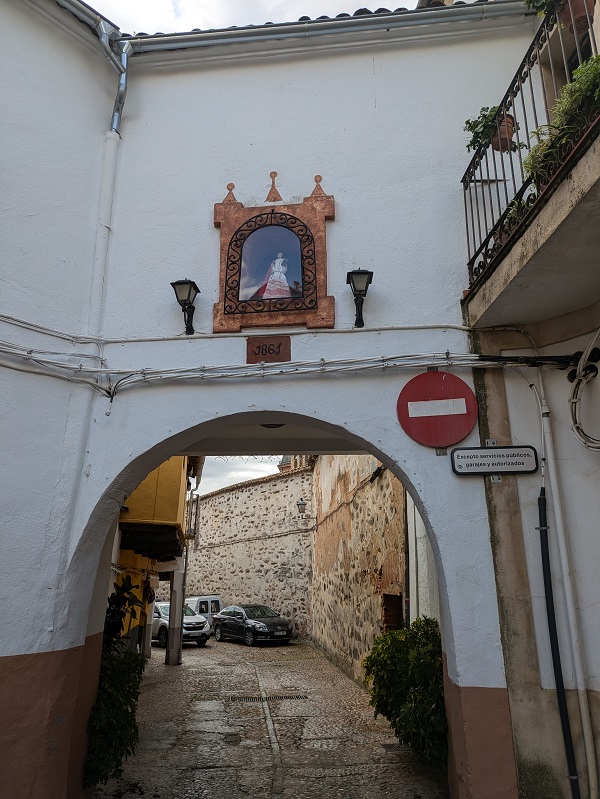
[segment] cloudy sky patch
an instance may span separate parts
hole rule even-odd
[[[322,15],[333,16],[343,12],[351,14],[365,5],[357,0],[126,0],[90,0],[90,5],[117,25],[123,32],[132,33],[144,32],[149,33],[161,32],[166,33],[183,32],[198,28],[204,30],[270,22],[278,23],[296,21],[303,15],[314,19]],[[379,3],[365,6],[373,11],[385,4]],[[416,0],[409,0],[404,6],[413,9],[416,5]],[[389,8],[393,10],[400,4],[392,4]]]
[[[207,457],[203,469],[201,482],[197,493],[203,495],[218,490],[223,487],[272,474],[279,474],[277,466],[282,456],[241,456],[235,457],[229,456],[227,457]]]

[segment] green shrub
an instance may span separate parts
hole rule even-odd
[[[526,174],[532,177],[536,183],[547,177],[549,168],[558,166],[562,149],[568,149],[576,138],[578,127],[577,115],[585,109],[596,109],[600,104],[600,55],[587,60],[574,71],[572,82],[562,87],[551,110],[552,124],[541,126],[531,132],[538,140],[523,161],[523,166]]]
[[[88,745],[83,786],[88,787],[122,775],[121,762],[135,752],[139,739],[136,712],[142,677],[146,662],[143,655],[127,647],[121,637],[125,629],[126,619],[136,618],[136,609],[141,604],[134,595],[130,576],[126,576],[121,584],[114,583],[115,592],[108,598],[108,605],[106,613],[97,697],[88,721]]]
[[[444,703],[441,637],[438,624],[435,620],[424,617],[416,619],[410,627],[385,633],[377,638],[372,650],[363,663],[371,694],[370,704],[374,707],[376,717],[381,714],[389,721],[399,741],[431,761],[445,763],[447,759],[447,726]]]

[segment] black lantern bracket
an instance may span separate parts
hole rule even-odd
[[[359,269],[347,272],[347,284],[350,285],[353,293],[356,309],[356,315],[354,327],[359,328],[364,328],[364,321],[362,312],[364,300],[367,294],[368,288],[372,281],[373,273],[368,270]]]
[[[195,298],[200,292],[198,287],[194,281],[191,281],[187,279],[172,282],[171,284],[176,294],[177,300],[183,311],[185,324],[185,335],[194,335],[193,318],[195,309],[194,304]]]

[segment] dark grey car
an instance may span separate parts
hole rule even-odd
[[[226,638],[235,638],[242,639],[249,647],[260,641],[281,641],[288,644],[292,634],[292,624],[272,609],[264,605],[250,604],[243,605],[234,605],[224,608],[220,613],[213,615],[213,625],[215,640],[220,642]]]

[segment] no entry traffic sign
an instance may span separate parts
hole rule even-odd
[[[476,398],[470,387],[461,379],[449,373],[441,371],[431,371],[417,376],[409,381],[400,393],[397,404],[398,419],[405,432],[414,440],[426,446],[435,447],[447,447],[464,439],[471,431],[476,424],[478,412]]]

